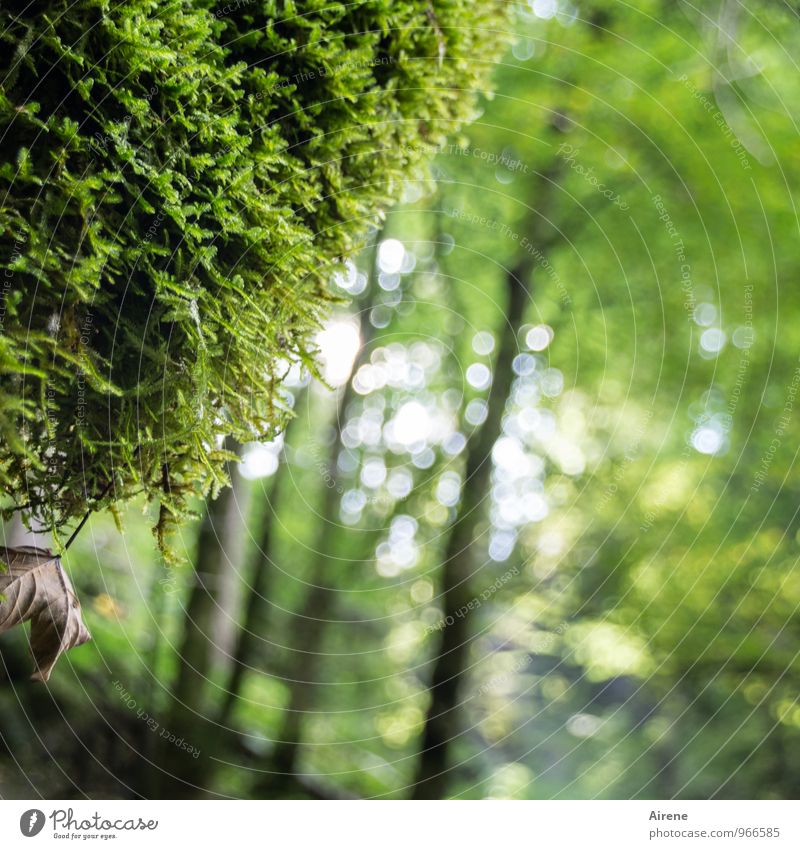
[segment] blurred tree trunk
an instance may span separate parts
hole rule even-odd
[[[287,628],[288,633],[295,635],[293,654],[296,659],[290,666],[294,671],[288,683],[290,694],[271,762],[271,768],[259,785],[260,795],[269,796],[290,785],[295,777],[304,717],[313,707],[322,653],[322,637],[336,599],[335,589],[330,585],[335,552],[331,550],[331,527],[336,526],[341,497],[339,487],[334,484],[325,487],[324,497],[316,523],[317,529],[311,549],[313,558],[309,573],[309,588],[301,608],[293,616]],[[370,254],[369,280],[360,307],[360,323],[361,343],[353,363],[350,379],[340,388],[335,409],[334,432],[325,462],[332,476],[337,466],[347,409],[356,396],[351,378],[366,360],[374,331],[369,317],[377,287],[374,279],[378,247],[384,235],[380,231],[376,236],[374,249]]]
[[[443,620],[452,617],[452,623],[443,628],[436,652],[430,691],[430,701],[425,721],[422,746],[412,796],[418,799],[443,798],[447,781],[447,750],[454,733],[458,688],[468,661],[469,631],[466,617],[456,614],[474,598],[471,580],[473,567],[472,546],[475,527],[489,489],[492,448],[501,434],[504,410],[514,377],[512,362],[518,353],[517,330],[521,325],[529,297],[526,281],[531,272],[529,262],[524,262],[506,273],[506,305],[499,335],[499,343],[488,400],[488,415],[482,427],[468,440],[465,462],[465,476],[461,502],[445,547],[442,574]]]
[[[202,788],[204,775],[211,770],[208,734],[213,734],[210,693],[220,689],[212,683],[212,674],[220,667],[219,624],[222,617],[232,617],[232,611],[222,607],[226,586],[241,566],[246,542],[246,516],[249,492],[247,483],[229,463],[232,486],[224,488],[215,500],[209,502],[199,527],[194,582],[185,611],[182,635],[178,652],[179,667],[165,729],[201,753],[198,759],[191,757],[179,746],[164,742],[162,748],[164,798],[193,797]]]
[[[537,262],[561,240],[564,229],[550,220],[549,213],[565,166],[558,160],[537,175],[530,188],[529,249],[523,249],[516,264],[505,272],[506,304],[498,333],[499,341],[488,400],[488,415],[480,429],[472,433],[465,450],[465,474],[461,500],[445,546],[442,569],[442,620],[452,617],[453,624],[443,627],[434,656],[429,705],[423,727],[422,742],[411,794],[414,799],[444,799],[449,781],[447,769],[448,749],[457,732],[458,693],[468,662],[470,631],[466,616],[456,614],[475,597],[471,581],[474,565],[472,553],[475,526],[483,511],[483,503],[488,493],[492,466],[491,453],[495,443],[502,434],[502,421],[514,379],[513,361],[519,352],[517,336],[532,294],[530,286]]]
[[[326,487],[317,523],[317,530],[312,548],[314,558],[309,574],[309,589],[301,609],[295,613],[287,630],[295,636],[293,654],[296,660],[291,666],[293,678],[288,681],[290,695],[272,761],[276,781],[281,782],[281,776],[292,776],[296,769],[304,716],[312,709],[320,666],[322,637],[336,599],[336,593],[331,583],[335,555],[331,548],[331,529],[337,522],[341,495],[336,485]],[[347,408],[356,395],[351,380],[340,390],[335,413],[335,433],[330,445],[326,461],[328,470],[336,469]],[[354,374],[365,360],[371,327],[366,317],[362,322],[362,343],[353,366]],[[272,787],[272,778],[267,778],[267,786]]]
[[[218,726],[227,727],[240,695],[246,672],[252,668],[267,618],[268,598],[274,575],[272,556],[273,518],[272,500],[268,497],[261,519],[261,526],[253,566],[247,588],[248,595],[241,624],[236,635],[228,681],[223,690],[223,702],[216,719]],[[279,484],[276,480],[273,490]]]
[[[250,575],[246,588],[247,595],[242,620],[236,635],[229,676],[224,689],[224,700],[217,716],[217,723],[223,730],[228,727],[237,702],[240,696],[246,673],[253,670],[255,662],[269,616],[270,592],[275,576],[273,553],[275,511],[281,500],[284,486],[292,482],[292,476],[287,473],[290,465],[285,455],[265,496],[259,516],[260,527]],[[286,432],[287,443],[293,428],[290,424]]]

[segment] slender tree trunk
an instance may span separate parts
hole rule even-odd
[[[331,550],[330,528],[335,525],[341,497],[336,485],[326,487],[323,504],[317,521],[318,529],[313,544],[314,558],[309,574],[310,587],[301,608],[294,616],[288,630],[296,636],[292,652],[295,658],[293,680],[289,681],[290,696],[272,759],[274,776],[267,779],[263,789],[268,791],[284,776],[292,776],[296,770],[304,717],[313,707],[320,665],[320,647],[326,623],[332,612],[336,594],[330,585],[334,562]],[[355,395],[351,380],[340,390],[335,413],[335,433],[330,445],[326,462],[331,473],[336,467],[341,444],[341,434],[348,407]],[[353,367],[354,374],[363,362],[367,352],[371,325],[366,317],[362,322],[362,344]]]
[[[296,635],[293,653],[295,657],[293,679],[289,681],[290,695],[273,755],[271,769],[258,788],[262,796],[272,795],[280,788],[290,784],[296,770],[304,717],[313,707],[320,665],[320,650],[323,634],[335,602],[336,592],[329,586],[334,562],[330,550],[330,528],[336,524],[340,501],[338,486],[331,485],[326,488],[313,545],[314,559],[309,574],[310,587],[301,608],[293,617],[287,631]],[[368,318],[376,288],[375,273],[377,249],[384,234],[378,232],[370,259],[369,280],[360,316],[361,343],[350,374],[355,374],[366,359],[374,330]],[[334,433],[325,461],[332,476],[337,464],[347,409],[356,396],[351,379],[339,391],[335,412]]]
[[[261,514],[261,526],[247,590],[248,594],[242,621],[237,633],[229,676],[224,691],[224,700],[217,716],[217,724],[222,728],[227,728],[243,686],[245,676],[255,661],[269,615],[269,596],[275,575],[273,559],[274,519],[276,505],[280,500],[284,482],[292,478],[285,473],[289,462],[284,459],[275,475],[270,492],[266,497]]]
[[[246,510],[248,492],[244,480],[230,468],[232,486],[223,489],[215,500],[209,502],[199,528],[194,584],[185,610],[183,630],[178,653],[179,669],[165,730],[202,753],[198,760],[187,754],[185,749],[166,740],[162,746],[162,761],[165,771],[163,782],[168,795],[175,798],[195,796],[202,784],[204,774],[211,769],[209,745],[211,706],[210,692],[213,688],[211,679],[219,660],[218,636],[220,616],[231,614],[220,607],[228,573],[240,567],[246,538],[244,514]]]
[[[430,691],[430,699],[422,734],[422,744],[411,794],[414,799],[436,799],[445,797],[448,780],[448,746],[457,735],[456,713],[458,705],[458,692],[468,661],[470,634],[467,617],[456,614],[474,598],[471,582],[473,566],[472,547],[475,525],[482,512],[483,503],[488,491],[492,466],[491,453],[495,443],[502,433],[502,420],[514,377],[513,360],[519,352],[517,338],[531,294],[529,286],[539,257],[560,241],[563,228],[555,226],[548,216],[565,165],[557,160],[539,174],[530,187],[531,235],[528,249],[523,251],[514,267],[507,269],[505,278],[506,302],[489,396],[487,417],[480,429],[472,434],[466,447],[465,476],[461,503],[445,547],[442,575],[443,619],[452,618],[453,624],[443,628],[435,655]]]
[[[447,780],[447,750],[453,737],[459,685],[467,664],[470,639],[467,618],[456,615],[474,596],[471,580],[473,565],[471,548],[476,524],[489,488],[492,447],[501,434],[503,414],[513,379],[512,359],[518,354],[517,330],[521,325],[529,296],[526,283],[530,272],[530,263],[524,262],[506,274],[506,306],[488,401],[488,415],[482,427],[468,440],[462,501],[445,548],[442,577],[443,619],[452,618],[452,624],[443,628],[436,654],[430,690],[430,701],[424,726],[422,746],[412,796],[417,799],[438,799],[444,796]]]
[[[276,780],[280,781],[282,776],[291,776],[295,773],[300,746],[303,720],[313,706],[320,668],[320,649],[326,622],[331,614],[335,600],[335,592],[328,584],[331,580],[331,558],[321,548],[327,543],[321,533],[316,540],[315,548],[318,553],[310,574],[310,587],[300,611],[294,615],[290,631],[296,635],[292,653],[297,660],[292,664],[293,678],[289,683],[290,695],[272,761]],[[321,520],[323,527],[328,524],[338,507],[340,497],[334,486],[328,490]]]

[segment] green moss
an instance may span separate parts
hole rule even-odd
[[[223,433],[242,441],[270,437],[286,423],[280,383],[289,362],[314,359],[310,338],[331,302],[327,282],[336,263],[355,250],[366,229],[397,196],[403,180],[474,110],[475,93],[484,86],[504,22],[503,2],[380,0],[359,3],[219,2],[140,0],[118,4],[95,0],[10,4],[0,11],[2,42],[0,109],[0,253],[5,267],[0,292],[0,482],[12,505],[58,529],[96,504],[99,493],[108,488],[105,504],[143,493],[162,502],[162,523],[184,515],[187,497],[225,484],[225,453],[216,448]]]

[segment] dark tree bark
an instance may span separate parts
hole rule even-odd
[[[425,721],[422,744],[412,796],[417,799],[436,799],[444,797],[447,780],[447,751],[454,734],[458,689],[466,665],[470,642],[467,618],[455,615],[474,598],[472,587],[473,558],[471,549],[475,524],[481,512],[488,489],[492,465],[491,454],[494,444],[501,434],[503,414],[513,379],[512,359],[518,354],[517,331],[522,322],[529,295],[526,283],[531,264],[525,262],[506,273],[506,307],[488,400],[488,414],[484,423],[467,443],[463,495],[457,517],[451,528],[444,554],[442,576],[443,620],[452,617],[452,624],[443,628],[436,654],[430,690],[430,701]]]
[[[330,585],[334,553],[331,549],[330,528],[336,525],[340,501],[338,486],[327,486],[317,523],[317,528],[312,549],[314,558],[309,573],[309,589],[300,610],[293,615],[288,632],[296,635],[291,666],[294,671],[288,683],[290,695],[268,772],[258,786],[260,794],[266,796],[273,795],[293,784],[299,785],[295,773],[301,742],[304,716],[313,709],[320,668],[322,638],[335,603],[336,593]],[[347,408],[356,397],[351,378],[366,361],[374,331],[369,316],[376,290],[375,273],[378,247],[383,236],[381,232],[376,235],[374,247],[370,256],[369,282],[360,305],[361,344],[354,360],[350,379],[339,391],[335,412],[334,433],[325,462],[331,473],[336,469]]]
[[[268,617],[269,602],[268,598],[275,574],[272,553],[274,509],[275,500],[267,495],[261,517],[261,527],[250,578],[247,588],[248,593],[242,623],[237,632],[228,680],[224,690],[223,701],[217,717],[217,724],[223,728],[228,726],[237,701],[240,696],[246,672],[251,669],[263,641],[261,635]],[[272,493],[279,493],[287,464],[281,463],[272,487]]]
[[[204,777],[212,773],[211,744],[215,730],[212,714],[213,694],[220,688],[212,683],[212,674],[220,667],[219,625],[221,618],[233,616],[233,610],[222,607],[223,602],[230,602],[229,583],[241,565],[246,541],[245,520],[249,493],[245,482],[233,467],[229,469],[233,486],[224,488],[215,500],[209,502],[199,528],[194,583],[183,618],[183,631],[178,652],[179,669],[165,729],[202,753],[197,760],[178,746],[163,741],[161,752],[163,796],[167,798],[194,797],[203,787]]]
[[[289,682],[290,696],[272,759],[273,776],[266,779],[262,789],[268,791],[284,776],[294,776],[301,742],[303,718],[313,707],[320,668],[322,638],[336,599],[336,592],[330,585],[335,556],[331,546],[330,528],[336,524],[341,495],[337,486],[327,486],[321,509],[313,546],[314,558],[309,575],[310,586],[301,609],[293,615],[288,631],[296,635],[293,651],[293,678]],[[336,469],[347,408],[356,395],[350,379],[340,391],[336,406],[335,432],[325,461],[329,470]],[[362,343],[353,366],[353,375],[365,361],[372,331],[367,308],[363,311],[361,325]]]
[[[450,743],[459,735],[457,722],[458,692],[467,667],[471,635],[467,617],[456,614],[475,597],[472,587],[474,527],[482,514],[483,502],[488,491],[492,466],[491,453],[495,443],[502,433],[502,420],[514,378],[513,359],[519,353],[517,335],[532,295],[531,282],[538,261],[561,240],[563,229],[550,220],[549,214],[564,166],[558,161],[537,176],[532,185],[530,197],[536,204],[528,207],[531,211],[529,249],[523,249],[516,264],[505,272],[506,301],[489,395],[487,417],[480,429],[473,432],[466,445],[465,476],[461,502],[445,546],[442,569],[442,616],[445,621],[452,617],[453,624],[443,628],[434,656],[429,703],[422,734],[422,743],[411,793],[413,799],[437,799],[445,797],[449,781],[448,754]]]

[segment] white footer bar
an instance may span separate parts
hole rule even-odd
[[[439,849],[446,846],[455,849],[537,849],[541,847],[637,849],[644,847],[726,847],[786,849],[800,847],[800,803],[791,801],[723,801],[651,802],[629,801],[471,801],[449,802],[360,801],[333,802],[251,801],[63,801],[0,801],[0,847],[64,844],[165,847],[214,846],[218,849],[293,847],[316,849],[375,849]]]

